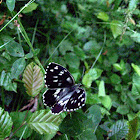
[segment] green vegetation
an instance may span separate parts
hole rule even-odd
[[[106,140],[104,139],[117,140],[124,139],[133,140],[140,139],[140,8],[140,2],[137,0],[67,0],[36,0],[25,1],[6,0],[6,2],[0,0],[0,91],[0,140],[7,139],[24,139],[39,140],[43,139],[48,140],[68,140],[72,139],[77,140]],[[75,79],[77,83],[82,83],[86,93],[86,104],[83,108],[71,113],[64,112],[59,115],[55,115],[51,114],[50,109],[44,107],[42,100],[42,95],[46,89],[44,85],[44,78],[45,70],[49,62],[55,62],[60,64],[68,69]]]

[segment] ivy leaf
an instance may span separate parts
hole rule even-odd
[[[121,22],[117,20],[113,20],[110,24],[110,27],[113,34],[114,39],[115,38],[120,35],[122,34],[123,27],[122,26]]]
[[[37,111],[34,113],[32,115],[28,121],[28,123],[30,127],[31,128],[40,134],[57,134],[55,133],[59,130],[59,126],[62,120],[63,119],[59,116],[61,115],[55,115],[51,114],[50,110],[49,112],[46,110],[39,110],[41,111]]]
[[[27,94],[34,97],[39,93],[42,88],[44,84],[44,79],[43,74],[39,66],[35,65],[32,61],[26,68],[24,71],[23,75],[23,79],[22,79],[24,83],[25,88],[26,86]]]
[[[0,139],[3,139],[9,136],[10,135],[13,123],[11,117],[10,118],[9,113],[0,107]]]
[[[13,78],[17,79],[19,75],[23,72],[24,69],[26,64],[25,59],[26,58],[20,58],[16,60],[13,64],[11,70],[11,79],[15,79]]]

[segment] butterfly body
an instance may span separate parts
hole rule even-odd
[[[43,95],[43,100],[44,104],[50,107],[51,107],[51,109],[52,113],[57,114],[58,114],[64,111],[68,111],[69,112],[74,111],[84,106],[85,102],[85,91],[81,88],[81,84],[75,84],[74,79],[67,69],[66,69],[60,65],[55,63],[50,63],[47,67],[45,77],[45,83],[48,88],[48,89]]]

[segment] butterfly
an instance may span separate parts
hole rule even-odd
[[[75,81],[73,77],[67,69],[60,65],[56,63],[52,62],[53,63],[49,63],[47,67],[44,80],[45,82],[46,87],[48,87],[48,90],[44,92],[43,97],[43,104],[51,108],[51,112],[54,114],[58,114],[64,111],[70,112],[78,110],[80,108],[85,105],[85,91],[82,87],[81,89],[81,84],[75,84]]]

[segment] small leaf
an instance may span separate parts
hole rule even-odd
[[[87,88],[91,87],[92,82],[97,79],[101,76],[102,70],[95,68],[91,69],[90,69],[88,73],[85,74],[82,80],[82,82]]]
[[[75,54],[82,60],[85,60],[86,56],[84,52],[80,47],[76,46],[75,45],[74,50]]]
[[[32,12],[32,11],[37,9],[38,4],[37,4],[34,2],[32,3],[25,8],[25,9],[21,12],[25,14],[31,12]]]
[[[62,117],[61,119],[60,115],[55,115],[51,114],[50,110],[49,112],[46,110],[41,110],[39,111],[35,111],[37,112],[33,113],[28,122],[28,123],[30,127],[31,128],[33,129],[40,134],[52,134],[56,133],[59,129],[59,126],[62,121]]]
[[[119,105],[116,111],[116,112],[121,114],[124,115],[128,114],[129,112],[129,107],[126,105],[120,105],[120,107]]]
[[[11,117],[10,117],[8,112],[3,110],[0,106],[0,138],[1,140],[9,136],[10,135],[13,123]]]
[[[121,80],[120,76],[116,75],[118,74],[113,74],[110,78],[111,82],[116,85],[116,84],[120,84]]]
[[[13,78],[18,79],[18,76],[22,73],[24,69],[26,64],[25,59],[26,58],[20,58],[16,60],[13,64],[11,70],[11,79],[15,79]]]
[[[12,12],[14,10],[15,6],[15,0],[6,0],[6,2],[8,9]]]
[[[121,71],[122,69],[121,65],[117,63],[113,64],[113,66],[116,70]]]
[[[110,27],[113,34],[114,39],[115,38],[120,35],[122,34],[123,27],[122,26],[121,22],[117,20],[113,20],[110,24]]]
[[[99,89],[98,96],[101,97],[106,96],[105,90],[104,81],[101,81],[99,85]]]
[[[104,107],[108,109],[109,111],[112,105],[112,102],[110,96],[108,95],[104,96],[100,96],[100,100]]]
[[[133,64],[131,64],[133,68],[137,73],[140,77],[140,67],[139,66],[132,63]]]
[[[73,48],[71,42],[67,40],[63,41],[64,42],[60,45],[59,49],[61,54],[64,55],[65,55],[67,51],[73,51]]]
[[[138,0],[130,0],[129,3],[128,9],[131,11],[135,9],[138,3]]]
[[[136,32],[135,33],[131,35],[131,37],[135,42],[140,43],[140,33]]]
[[[107,135],[112,139],[114,139],[119,140],[125,138],[126,134],[127,136],[128,130],[128,126],[126,121],[122,121],[120,120],[116,122],[114,122],[116,123],[112,125],[110,129],[110,133]]]
[[[39,66],[35,65],[33,62],[29,64],[24,71],[23,76],[23,80],[25,88],[26,86],[27,94],[34,97],[39,93],[42,88],[44,84],[44,79],[43,74]]]
[[[109,20],[109,16],[104,12],[99,12],[97,16],[97,18],[98,18],[104,21],[108,21]]]
[[[9,73],[7,73],[3,70],[0,77],[0,86],[3,86],[6,90],[11,91],[12,91],[16,92],[17,88],[17,83],[13,82],[12,83],[11,74]]]
[[[24,57],[24,52],[22,46],[18,43],[14,41],[11,41],[11,42],[5,45],[7,51],[11,56],[18,57]]]

